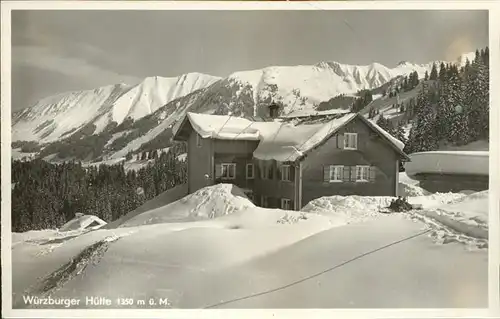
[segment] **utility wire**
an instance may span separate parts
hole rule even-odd
[[[232,116],[232,114],[230,114],[229,113],[228,118],[225,122],[220,128],[217,132],[216,135],[220,135],[219,134],[227,123],[228,123]]]
[[[378,248],[374,250],[364,253],[353,258],[349,260],[335,266],[320,272],[301,279],[293,282],[292,283],[258,293],[253,294],[217,303],[203,308],[204,309],[208,309],[248,299],[268,294],[279,291],[309,280],[342,267],[354,261],[362,258],[366,256],[390,247],[395,245],[409,240],[423,235],[430,232],[432,230],[427,230],[397,241]]]

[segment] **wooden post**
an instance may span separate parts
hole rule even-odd
[[[295,178],[294,185],[295,191],[294,208],[297,212],[298,211],[302,208],[302,161],[299,161],[295,166]]]
[[[395,184],[395,197],[399,196],[399,160],[396,160],[396,167]]]

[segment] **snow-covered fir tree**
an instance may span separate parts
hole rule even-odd
[[[409,138],[404,151],[413,152],[435,150],[441,142],[456,145],[462,145],[476,140],[489,138],[489,48],[483,50],[477,50],[473,61],[467,61],[464,66],[459,69],[457,65],[441,63],[435,84],[424,81],[424,85],[414,105],[410,102],[405,113],[409,118],[413,118]],[[433,66],[429,80],[433,79],[437,71]]]
[[[409,153],[432,150],[437,149],[438,144],[435,135],[435,116],[432,104],[432,99],[431,92],[429,92],[428,85],[424,83],[417,99],[416,118],[414,119],[412,127],[410,131],[409,141],[405,147],[405,151]]]

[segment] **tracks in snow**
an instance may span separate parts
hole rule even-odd
[[[488,249],[488,230],[487,225],[478,224],[477,226],[471,225],[454,220],[448,216],[444,212],[438,211],[414,210],[407,213],[411,218],[423,222],[432,230],[429,235],[433,240],[435,242],[440,244],[457,243],[463,244],[472,249]]]
[[[47,297],[63,287],[64,285],[77,276],[82,274],[89,265],[94,265],[98,264],[109,247],[111,242],[115,241],[120,237],[110,236],[87,247],[65,264],[44,278],[36,284],[28,289],[25,295],[35,295],[41,297]]]

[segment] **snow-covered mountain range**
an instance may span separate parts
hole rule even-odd
[[[196,73],[191,73],[172,78],[166,78],[157,76],[146,78],[137,85],[116,84],[89,90],[64,93],[40,100],[35,105],[24,110],[14,118],[13,131],[13,140],[33,140],[43,142],[49,142],[63,138],[80,128],[90,124],[96,125],[95,133],[99,133],[112,122],[121,123],[128,117],[136,120],[154,112],[162,106],[175,99],[186,95],[201,88],[206,87],[221,79],[217,77]]]
[[[203,113],[226,114],[230,113],[236,116],[262,115],[265,107],[271,102],[279,102],[283,105],[282,114],[301,113],[315,110],[319,104],[339,95],[355,96],[358,91],[365,89],[376,89],[396,78],[416,71],[420,77],[431,70],[433,63],[441,64],[442,60],[426,64],[400,63],[393,69],[378,63],[367,65],[349,65],[336,62],[321,62],[314,65],[284,66],[272,66],[257,70],[236,72],[224,78],[198,73],[191,73],[172,78],[150,77],[135,85],[117,84],[94,89],[60,94],[43,99],[13,116],[12,141],[35,141],[41,144],[63,140],[84,129],[87,134],[99,134],[130,119],[135,121],[146,118],[149,126],[148,130],[144,130],[115,156],[123,156],[158,136],[166,129],[170,129],[188,110]],[[466,57],[470,59],[471,52],[463,55],[453,63],[464,63]]]

